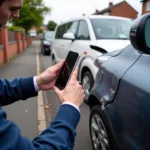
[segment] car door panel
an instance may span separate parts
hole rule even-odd
[[[99,84],[101,86],[94,87],[99,89],[96,90],[101,98],[105,96],[106,98],[107,96],[107,102],[110,103],[110,100],[114,100],[115,99],[111,99],[111,89],[116,89],[117,91],[116,85],[118,88],[119,83],[118,79],[122,78],[125,73],[132,65],[140,56],[140,54],[130,45],[121,53],[116,57],[112,57],[107,61],[102,64],[102,69],[98,70],[101,72],[102,70],[103,74],[103,77]],[[117,81],[117,84],[114,82]],[[127,54],[130,53],[130,55]],[[129,61],[126,61],[127,60]]]
[[[56,45],[55,52],[56,61],[59,62],[63,59],[64,59],[65,56],[67,52],[66,51],[65,46],[65,42],[67,42],[62,39],[58,39],[60,40],[56,40],[58,41],[57,44],[54,45]]]
[[[96,68],[94,65],[94,61],[100,54],[100,53],[95,51],[91,49],[90,45],[96,45],[96,39],[93,39],[92,35],[93,31],[94,30],[90,30],[90,24],[89,20],[80,20],[79,23],[79,25],[77,33],[76,40],[72,42],[72,44],[70,46],[70,50],[77,52],[80,54],[80,57],[77,64],[79,68],[79,73],[78,75],[80,83],[82,80],[83,74],[83,70],[85,70],[85,68],[90,72],[94,80],[96,75],[95,71],[98,71],[94,68]]]
[[[118,101],[118,111],[120,115],[121,121],[120,123],[122,128],[120,135],[120,137],[122,136],[123,137],[122,141],[126,141],[131,144],[130,147],[132,147],[131,150],[135,149],[137,150],[141,149],[145,150],[149,150],[150,144],[146,139],[148,139],[150,134],[150,105],[150,71],[149,67],[150,63],[150,57],[149,55],[145,55],[143,54],[139,59],[127,72],[124,76],[122,82],[121,80],[120,87]],[[123,144],[126,142],[122,142]]]
[[[117,106],[118,88],[120,85],[122,79],[127,70],[136,62],[141,55],[142,54],[138,53],[131,45],[124,49],[117,57],[112,57],[107,61],[103,63],[101,69],[100,68],[97,74],[99,76],[101,76],[102,77],[98,79],[100,80],[95,82],[98,84],[95,84],[91,92],[91,94],[96,91],[97,92],[92,95],[97,95],[98,98],[99,96],[99,100],[102,100],[103,99],[106,103],[107,104],[104,111],[105,111],[106,116],[108,116],[108,119],[110,124],[112,128],[112,131],[116,141],[120,141],[120,140],[117,135],[119,134],[120,136],[120,125],[118,125],[118,122],[120,122],[119,117],[117,114]]]

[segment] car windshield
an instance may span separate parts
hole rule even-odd
[[[54,32],[46,32],[45,35],[45,39],[48,40],[52,40],[54,36]]]
[[[132,20],[124,19],[126,20],[120,19],[91,19],[92,24],[94,29],[95,34],[97,39],[127,39],[127,40],[129,39],[129,35],[130,29],[132,25]]]

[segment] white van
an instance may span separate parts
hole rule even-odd
[[[125,47],[130,44],[129,37],[129,32],[132,24],[132,20],[127,18],[108,16],[103,16],[97,15],[99,16],[82,16],[81,18],[70,21],[67,22],[57,26],[55,32],[55,38],[52,44],[52,60],[53,64],[60,62],[61,59],[65,59],[67,55],[70,50],[73,51],[79,52],[81,56],[80,57],[78,64],[79,68],[79,80],[82,84],[86,94],[86,99],[88,98],[89,92],[93,85],[98,69],[94,64],[94,60],[99,56],[107,52],[111,52]]]

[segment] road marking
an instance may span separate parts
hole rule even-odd
[[[38,111],[38,130],[39,134],[44,130],[46,129],[46,120],[44,107],[44,103],[42,91],[39,91],[37,99]],[[40,73],[40,61],[38,48],[37,47],[36,54],[37,52],[36,57],[37,71],[37,75],[41,74]]]

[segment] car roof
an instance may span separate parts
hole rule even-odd
[[[88,16],[84,16],[75,18],[61,23],[62,24],[58,24],[58,26],[68,23],[74,21],[84,19],[112,19],[125,20],[133,20],[130,18],[120,17],[116,16],[112,16],[98,15],[92,15]]]
[[[87,16],[91,19],[100,19],[98,18],[107,19],[120,19],[127,20],[125,19],[130,20],[132,19],[123,17],[115,16],[111,16],[97,15],[90,15],[92,16]]]
[[[49,33],[47,34],[51,33],[54,33],[54,31],[46,31],[45,34]]]

